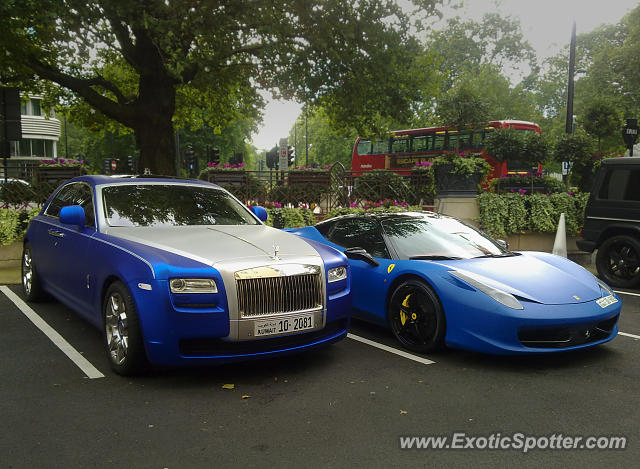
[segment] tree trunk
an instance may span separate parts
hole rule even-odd
[[[138,167],[139,172],[144,173],[147,169],[150,174],[176,176],[175,155],[175,138],[172,120],[175,110],[175,100],[176,92],[175,85],[166,74],[158,73],[157,76],[142,76],[140,80],[139,94],[133,126],[140,155]]]
[[[175,140],[174,131],[170,116],[161,119],[157,115],[153,118],[141,119],[134,129],[137,146],[140,152],[140,157],[138,165],[138,169],[139,173],[151,172],[151,174],[172,176],[176,176],[175,153]]]

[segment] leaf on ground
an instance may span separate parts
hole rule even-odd
[[[233,384],[225,384],[221,387],[224,389],[234,389],[235,387],[235,385]]]
[[[248,399],[252,396],[249,395],[242,395],[242,399]]]
[[[400,414],[406,414],[409,412],[405,410],[400,410]]]

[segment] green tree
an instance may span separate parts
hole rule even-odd
[[[557,140],[554,146],[553,154],[555,161],[567,161],[572,163],[570,179],[571,183],[577,186],[582,190],[586,191],[590,190],[591,180],[594,167],[594,158],[593,160],[594,149],[593,140],[583,131],[577,131],[576,133],[564,135]]]
[[[610,136],[621,128],[620,118],[614,106],[607,100],[600,98],[591,102],[585,110],[584,116],[582,124],[587,133],[598,139],[598,152],[602,152],[601,140],[605,137]]]
[[[459,78],[470,73],[476,73],[482,65],[493,65],[501,70],[520,71],[523,66],[530,71],[536,71],[538,67],[535,53],[529,42],[524,39],[519,20],[515,18],[502,16],[498,13],[487,13],[479,20],[464,20],[459,17],[450,18],[441,30],[433,31],[428,35],[426,49],[436,53],[439,61],[439,70],[443,79],[442,87],[445,91],[452,87]]]
[[[108,119],[134,130],[142,166],[160,174],[174,174],[174,117],[206,122],[213,127],[221,127],[238,116],[258,116],[262,101],[256,90],[260,87],[270,89],[285,97],[309,103],[322,101],[333,116],[361,128],[376,124],[371,115],[406,115],[409,104],[419,93],[412,93],[415,81],[400,65],[419,46],[410,34],[409,19],[394,1],[364,0],[356,3],[343,0],[314,1],[304,0],[238,0],[230,3],[213,0],[100,0],[92,2],[81,0],[8,0],[0,4],[0,44],[4,52],[0,56],[1,77],[4,83],[25,84],[37,77],[44,80],[49,93],[63,95],[68,102],[77,103],[81,100],[98,112],[85,118],[106,125]],[[437,0],[414,0],[432,14]]]
[[[479,92],[467,81],[463,81],[451,89],[443,96],[438,101],[436,112],[440,119],[442,125],[449,126],[457,130],[469,127],[471,128],[486,124],[488,117],[486,105]],[[456,151],[458,150],[459,140],[458,138],[455,143],[457,144]]]
[[[338,131],[333,127],[325,109],[321,107],[314,107],[306,117],[304,111],[298,118],[294,124],[295,128],[291,128],[288,139],[290,145],[296,148],[296,166],[303,166],[307,165],[306,150],[306,143],[308,139],[308,158],[309,164],[316,163],[321,167],[330,166],[337,162],[342,163],[346,169],[350,169],[353,145],[357,137],[355,130],[348,131],[344,129]]]
[[[511,128],[499,129],[490,134],[485,141],[485,151],[500,163],[507,162],[517,161],[521,159],[525,149],[524,140],[522,134],[516,130]]]

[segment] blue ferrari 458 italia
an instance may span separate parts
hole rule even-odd
[[[609,287],[582,267],[562,257],[540,252],[510,252],[505,246],[457,219],[433,213],[396,213],[342,216],[325,221],[315,226],[292,230],[298,235],[342,250],[349,259],[352,275],[353,317],[390,327],[397,340],[408,349],[419,352],[431,351],[443,344],[468,350],[499,354],[544,353],[591,347],[612,340],[618,332],[617,324],[622,302]]]
[[[204,364],[270,356],[306,350],[344,338],[348,329],[351,305],[349,264],[344,255],[325,244],[306,241],[290,234],[264,225],[266,211],[259,206],[249,210],[224,189],[210,183],[163,178],[112,178],[104,176],[85,176],[72,179],[57,189],[48,199],[39,215],[32,219],[25,236],[22,265],[22,284],[27,300],[38,300],[48,293],[77,312],[103,331],[104,345],[111,366],[118,374],[138,373],[148,365]]]

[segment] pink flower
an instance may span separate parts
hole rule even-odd
[[[519,189],[518,192],[522,195],[523,195],[527,194],[527,190],[521,189]]]
[[[353,202],[355,203],[350,203],[350,207],[354,208],[357,207],[357,203]]]
[[[282,204],[278,202],[274,202],[274,207],[277,208],[281,208],[282,206]]]

